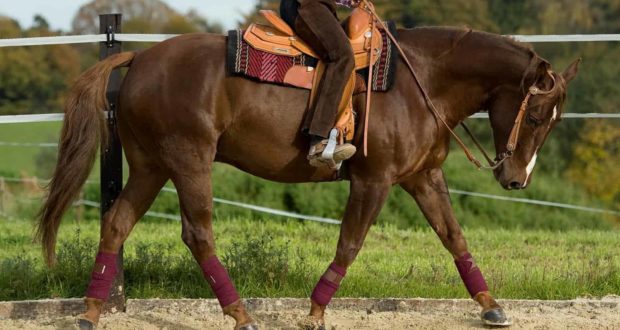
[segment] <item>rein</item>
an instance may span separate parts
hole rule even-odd
[[[485,166],[477,159],[454,130],[448,124],[444,118],[442,117],[432,101],[426,90],[422,85],[411,63],[399,43],[386,26],[374,9],[374,7],[369,0],[361,0],[365,8],[374,18],[376,22],[385,32],[395,45],[413,77],[423,96],[428,107],[436,118],[440,120],[454,138],[464,152],[469,161],[473,163],[478,169],[494,170],[513,155],[518,142],[520,127],[528,106],[530,98],[535,95],[546,95],[552,93],[556,85],[556,81],[551,71],[547,71],[553,82],[553,86],[549,91],[544,91],[533,85],[528,90],[528,92],[522,102],[508,141],[506,148],[507,150],[496,157],[495,160],[491,159],[485,150],[463,121],[461,125],[472,139],[474,143],[483,154],[489,165]]]

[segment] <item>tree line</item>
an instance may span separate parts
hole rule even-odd
[[[563,34],[620,33],[620,0],[590,0],[586,1],[556,0],[543,1],[531,0],[374,0],[377,10],[386,19],[394,20],[401,28],[434,25],[462,26],[502,34]],[[44,47],[21,47],[0,49],[0,115],[51,112],[61,112],[65,94],[79,73],[97,60],[97,48],[93,45],[59,45]],[[615,208],[620,208],[620,137],[618,122],[613,120],[563,120],[545,146],[541,163],[542,170],[555,174],[560,178],[578,182],[589,192]],[[31,27],[23,27],[9,17],[0,17],[0,38],[27,37],[93,33],[98,30],[98,13],[115,11],[124,13],[123,31],[129,33],[154,33],[223,32],[221,26],[203,17],[195,11],[180,13],[158,0],[124,0],[114,1],[96,0],[85,3],[73,17],[72,31],[53,31],[43,16],[36,16]],[[620,74],[620,47],[618,43],[592,42],[588,43],[561,43],[535,44],[535,50],[560,70],[577,57],[584,58],[580,74],[571,87],[566,112],[618,112],[620,89],[618,78]],[[257,11],[262,8],[277,9],[280,0],[257,0],[255,10],[247,14],[240,27],[258,19]],[[488,137],[488,128],[481,123],[475,123],[477,130],[486,130]],[[129,44],[126,48],[145,48],[145,44],[135,45]]]
[[[61,112],[64,96],[79,73],[96,62],[98,58],[98,45],[68,45],[0,48],[0,115],[57,112]],[[6,16],[0,16],[0,39],[27,37],[41,37],[68,34],[94,34],[99,32],[99,13],[119,12],[123,14],[123,33],[161,33],[178,34],[196,32],[222,32],[221,25],[211,22],[193,10],[186,13],[179,13],[160,0],[120,0],[116,1],[94,0],[82,5],[73,18],[71,31],[53,31],[43,15],[35,15],[31,27],[22,27],[16,20]],[[134,49],[146,47],[145,45],[127,43],[123,49]]]

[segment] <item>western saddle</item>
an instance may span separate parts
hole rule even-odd
[[[356,83],[357,77],[356,71],[362,69],[369,68],[369,77],[373,71],[373,67],[380,57],[383,40],[383,36],[379,31],[372,16],[363,4],[354,10],[345,25],[345,29],[351,43],[355,60],[355,69],[349,80],[339,106],[337,120],[330,136],[330,141],[335,148],[335,143],[341,143],[352,140],[354,136],[355,120],[352,105],[352,98],[354,91],[363,92],[365,87],[363,83]],[[302,40],[294,33],[293,29],[272,10],[263,10],[259,12],[271,25],[251,24],[242,38],[250,45],[256,49],[270,53],[285,56],[296,57],[304,54],[319,59],[315,52]],[[284,82],[290,85],[311,90],[309,104],[313,104],[315,100],[317,87],[324,71],[324,65],[320,60],[316,68],[298,65],[294,65],[285,75]],[[367,87],[367,110],[370,102],[370,95],[372,88]]]

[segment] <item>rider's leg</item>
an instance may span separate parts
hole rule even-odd
[[[334,7],[327,1],[318,0],[302,2],[299,11],[299,15],[296,21],[296,33],[317,52],[325,66],[324,72],[316,94],[316,100],[309,111],[311,119],[303,124],[312,138],[310,157],[322,151],[325,142],[334,126],[342,98],[354,68],[355,61],[350,43],[334,12]],[[350,158],[355,152],[355,148],[351,145],[340,145],[335,153],[334,160],[342,160]]]

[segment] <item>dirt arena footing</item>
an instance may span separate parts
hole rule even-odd
[[[327,312],[328,329],[398,329],[411,328],[430,329],[483,328],[478,318],[479,309],[473,301],[460,299],[365,299],[343,298],[333,300]],[[610,296],[598,299],[552,300],[503,300],[499,301],[514,322],[514,328],[535,329],[620,329],[620,296]],[[217,301],[212,299],[128,299],[125,313],[118,312],[105,315],[102,319],[100,329],[194,329],[203,328],[212,329],[232,327],[232,321],[223,318]],[[51,299],[28,301],[0,302],[0,329],[18,328],[27,329],[57,329],[72,325],[72,317],[84,311],[82,299]],[[285,298],[257,298],[245,300],[249,311],[256,316],[262,329],[294,329],[296,321],[305,314],[309,307],[309,299]]]

